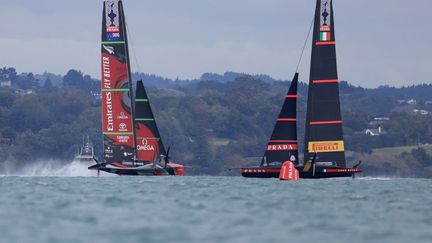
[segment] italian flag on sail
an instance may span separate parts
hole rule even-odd
[[[330,39],[330,32],[320,32],[320,41],[329,41]]]

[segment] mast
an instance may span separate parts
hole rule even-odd
[[[129,92],[131,100],[132,119],[134,122],[135,116],[135,105],[133,95],[133,89],[132,82],[133,84],[132,77],[131,68],[129,55],[128,40],[127,30],[126,19],[124,14],[124,10],[122,1],[120,0],[119,3],[119,7],[121,12],[121,16],[123,16],[123,25],[122,27],[124,31],[125,47],[126,45],[125,51],[126,55],[126,59],[128,70],[128,75],[130,83],[129,84]],[[136,129],[135,125],[133,125],[133,129],[134,137],[133,135],[134,145],[134,161],[138,160],[137,159],[137,146],[136,133]]]
[[[135,157],[135,129],[133,123],[133,115],[134,109],[132,101],[132,90],[128,50],[127,43],[127,34],[123,8],[121,0],[113,0],[109,1],[104,1],[102,28],[101,56],[102,62],[102,80],[101,84],[102,88],[102,117],[104,141],[104,159],[106,163],[114,163],[133,162]]]
[[[335,165],[345,167],[344,138],[343,140],[342,120],[340,108],[339,91],[339,83],[337,70],[335,32],[333,8],[333,4],[332,0],[317,0],[314,22],[310,74],[305,132],[305,152],[304,161],[307,162],[316,152],[317,156],[316,161],[317,165],[322,164]]]
[[[165,147],[164,147],[150,103],[149,99],[142,81],[137,81],[135,105],[136,111],[135,122],[137,142],[137,157],[138,161],[144,161],[153,162],[157,160],[161,155],[166,155]]]
[[[297,99],[298,73],[296,73],[292,81],[280,113],[277,120],[265,153],[261,166],[265,165],[267,163],[276,162],[280,162],[282,163],[289,160],[295,164],[298,164],[298,151],[297,128],[297,117],[296,113]]]

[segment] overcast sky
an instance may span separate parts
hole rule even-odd
[[[222,73],[226,71],[244,72],[254,74],[267,74],[278,79],[291,79],[314,13],[315,0],[124,0],[129,32],[133,45],[131,60],[133,70],[174,78],[196,78],[205,72]],[[432,82],[432,0],[334,0],[339,77],[354,84],[369,87],[387,84],[397,86]],[[100,43],[102,0],[75,0],[71,1],[57,0],[0,0],[0,66],[15,66],[18,72],[30,72],[41,73],[45,71],[63,74],[72,67],[98,78],[100,74]],[[300,69],[302,80],[308,80],[310,49],[307,49]],[[132,53],[137,53],[138,66]]]

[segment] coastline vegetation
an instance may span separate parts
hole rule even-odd
[[[269,80],[269,76],[254,76],[231,73],[222,77],[207,74],[197,80],[171,80],[151,75],[144,75],[144,79],[164,143],[172,148],[172,159],[193,167],[189,171],[193,174],[226,175],[235,173],[228,170],[249,163],[253,164],[262,155],[289,84],[283,81]],[[100,157],[102,141],[100,118],[100,81],[73,69],[61,76],[46,73],[39,75],[28,73],[18,74],[14,68],[2,68],[0,72],[0,146],[0,171],[5,161],[17,167],[23,166],[36,160],[57,159],[66,163],[72,160],[82,142],[83,136],[90,136]],[[432,85],[420,85],[400,88],[390,87],[381,87],[374,89],[367,89],[350,85],[346,82],[340,82],[343,119],[348,162],[353,164],[360,160],[364,161],[365,175],[387,175],[417,177],[432,177],[432,147],[427,144],[432,144],[432,114],[419,114],[413,110],[431,111]],[[303,138],[307,89],[307,85],[303,83],[299,86],[300,97],[298,106],[299,128],[299,139]],[[383,132],[376,136],[365,135],[366,128],[381,126]],[[385,117],[384,121],[377,121],[373,119]]]

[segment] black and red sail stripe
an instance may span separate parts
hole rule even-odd
[[[267,163],[278,162],[282,163],[289,160],[298,165],[298,152],[297,129],[297,117],[296,113],[297,99],[298,73],[296,73],[291,83],[288,93],[285,98],[285,100],[275,126],[266,150],[262,164]]]
[[[134,161],[134,150],[135,144],[133,120],[133,112],[129,62],[127,43],[127,36],[122,2],[117,0],[111,1],[104,1],[102,28],[101,56],[102,64],[102,79],[101,83],[102,87],[102,117],[104,140],[104,161],[107,163],[120,163]]]
[[[138,81],[137,84],[135,100],[135,124],[136,130],[137,152],[137,159],[140,161],[154,162],[154,161],[159,159],[161,155],[165,155],[165,150],[152,110],[150,105],[148,96],[145,89],[142,81]]]
[[[342,121],[340,107],[338,74],[337,72],[335,30],[332,0],[317,0],[314,23],[310,72],[310,77],[308,95],[305,138],[305,162],[317,153],[317,163],[324,162],[343,167],[346,167],[343,139]]]

